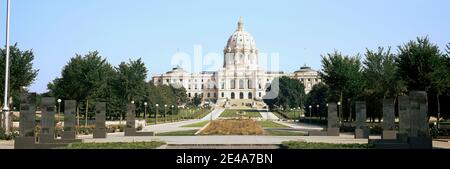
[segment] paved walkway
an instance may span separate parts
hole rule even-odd
[[[283,125],[288,126],[294,129],[301,130],[322,130],[325,128],[319,125],[303,123],[288,121],[273,121],[275,122]]]
[[[224,108],[216,107],[212,112],[201,119],[203,121],[207,121],[211,120],[211,116],[212,116],[212,120],[215,120],[219,118],[222,113],[223,113],[225,109]]]
[[[259,110],[263,120],[268,120],[266,119],[273,120],[279,120],[279,119],[276,115],[271,112],[269,112],[265,110]]]
[[[108,135],[108,139],[97,139],[87,138],[83,139],[83,142],[91,143],[94,142],[98,143],[107,142],[130,142],[153,141],[163,141],[169,144],[186,145],[190,145],[207,144],[205,145],[220,144],[228,145],[237,144],[241,145],[246,144],[280,144],[285,141],[302,141],[311,142],[334,143],[346,144],[349,143],[356,143],[361,144],[368,143],[368,139],[355,139],[351,136],[344,135],[339,137],[301,136],[160,136],[138,137],[128,137]]]
[[[143,128],[143,131],[151,131],[157,133],[169,132],[178,131],[194,130],[198,130],[202,128],[200,127],[181,127],[183,126],[198,123],[204,121],[208,121],[212,118],[213,120],[218,119],[223,112],[225,110],[222,108],[215,108],[214,110],[203,118],[202,119],[198,119],[183,121],[179,122],[167,123],[155,125],[149,125]]]

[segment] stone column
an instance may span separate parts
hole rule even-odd
[[[95,106],[95,127],[93,135],[93,138],[106,138],[106,103],[102,102],[98,102]]]
[[[126,125],[124,131],[125,132],[125,136],[135,136],[136,134],[135,110],[135,105],[130,103],[128,104],[127,104],[126,121]]]
[[[36,93],[22,93],[20,97],[20,120],[19,124],[20,126],[19,131],[19,135],[15,140],[14,145],[15,149],[32,149],[35,147],[36,143],[35,133],[36,107]]]
[[[396,140],[397,138],[397,132],[395,129],[395,107],[394,100],[392,99],[384,99],[383,102],[383,121],[382,125],[383,129],[382,139],[392,140]]]
[[[337,104],[335,103],[329,103],[328,110],[328,124],[327,135],[330,136],[339,136],[339,129],[340,129],[338,120],[337,111]]]
[[[411,130],[410,121],[410,117],[409,108],[410,103],[409,96],[399,96],[398,100],[399,114],[399,137],[400,141],[405,142],[407,142],[408,137]]]
[[[355,137],[356,139],[369,138],[369,131],[367,127],[366,120],[367,120],[366,109],[366,102],[364,101],[357,101],[355,102],[356,112],[356,122]]]
[[[41,130],[39,139],[39,143],[53,143],[55,139],[55,98],[51,97],[45,97],[43,98],[42,99],[42,107],[41,126]]]
[[[425,91],[410,91],[410,112],[411,116],[410,121],[411,131],[409,136],[408,141],[411,147],[415,149],[432,149],[432,139],[429,132],[428,115],[427,116],[428,111],[427,94]]]
[[[65,140],[75,140],[76,138],[76,108],[77,102],[74,100],[66,100],[64,104],[64,129],[63,127],[64,130],[62,134],[62,139]]]

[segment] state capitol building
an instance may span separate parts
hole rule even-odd
[[[304,84],[306,94],[310,91],[314,85],[320,82],[320,77],[318,72],[305,65],[293,73],[275,72],[266,71],[261,68],[258,63],[259,56],[258,55],[259,51],[257,47],[254,39],[249,32],[245,31],[242,16],[239,21],[237,30],[230,36],[224,49],[224,66],[217,71],[208,71],[197,73],[191,73],[186,71],[179,67],[174,68],[164,74],[156,75],[151,78],[155,85],[175,85],[182,86],[186,89],[188,98],[192,98],[196,96],[202,97],[204,102],[211,102],[223,103],[227,100],[232,101],[246,101],[250,102],[257,101],[261,101],[265,94],[267,88],[274,78],[285,76],[299,80]]]

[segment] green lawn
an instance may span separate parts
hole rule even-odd
[[[265,130],[265,135],[274,136],[307,136],[307,134],[302,132],[297,131],[293,131],[279,130]]]
[[[254,110],[225,110],[221,115],[220,117],[236,117],[253,118],[260,118],[262,117],[260,113],[258,111]]]
[[[156,136],[194,136],[195,134],[198,130],[187,130],[185,131],[179,131],[169,132],[161,133],[157,133]]]
[[[128,143],[123,142],[111,143],[76,143],[68,144],[70,145],[64,149],[153,149],[161,146],[167,143],[162,142],[159,142],[153,141],[151,142],[134,142]]]
[[[204,121],[200,122],[192,124],[181,126],[182,127],[202,127],[209,123],[209,121]]]
[[[295,141],[288,141],[282,143],[282,146],[287,149],[373,149],[374,147],[374,145],[368,144],[339,144],[319,143],[311,143]]]
[[[284,125],[271,121],[258,121],[259,124],[264,128],[291,128],[289,127]]]

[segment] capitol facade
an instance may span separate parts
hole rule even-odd
[[[181,86],[186,88],[188,98],[193,98],[197,96],[202,98],[204,102],[215,103],[225,103],[228,99],[231,103],[236,102],[244,102],[249,103],[262,100],[266,92],[267,87],[271,84],[272,80],[278,77],[285,76],[299,80],[305,85],[305,92],[307,93],[311,90],[313,86],[321,81],[318,72],[307,66],[302,67],[293,73],[276,72],[266,71],[259,66],[259,52],[254,39],[249,32],[244,30],[244,24],[242,16],[239,21],[237,30],[230,36],[224,49],[224,65],[217,71],[206,71],[198,73],[192,73],[184,70],[179,66],[163,74],[153,76],[152,80],[155,85],[166,85]]]

